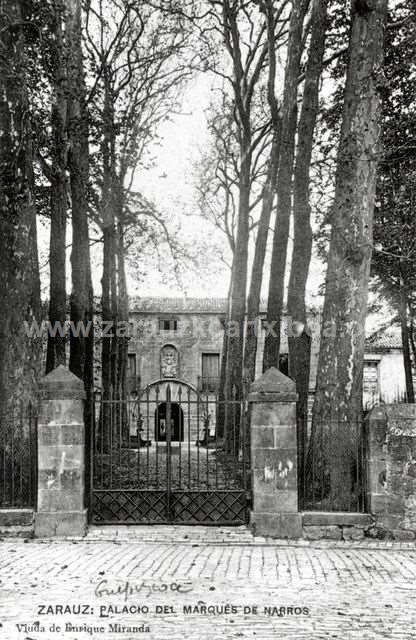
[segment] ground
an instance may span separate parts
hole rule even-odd
[[[289,543],[252,538],[246,528],[159,527],[92,528],[86,540],[39,541],[5,540],[0,545],[1,559],[0,640],[52,640],[59,638],[78,640],[101,637],[108,640],[129,640],[141,637],[156,640],[187,638],[194,640],[241,639],[307,640],[328,639],[357,640],[387,638],[403,640],[416,638],[416,548],[413,544],[364,541],[353,543]],[[67,623],[103,627],[104,630],[62,631]],[[148,613],[120,613],[107,609],[111,607],[148,607]],[[44,632],[30,626],[18,632],[17,624],[32,624],[38,620]],[[69,605],[71,612],[60,614],[59,605]],[[184,606],[198,607],[192,613],[184,613]],[[204,614],[202,606],[219,607]],[[163,613],[155,613],[156,606],[169,608]],[[80,604],[86,608],[84,614],[76,613]],[[123,632],[122,625],[132,627]],[[130,629],[142,625],[144,630]]]

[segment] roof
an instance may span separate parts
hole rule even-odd
[[[129,312],[164,314],[162,313],[191,314],[197,313],[206,314],[227,314],[228,299],[215,297],[199,298],[178,297],[174,298],[150,297],[139,297],[129,296]],[[265,314],[267,310],[267,299],[263,298],[260,302],[260,313]],[[309,308],[308,313],[316,316],[317,310]]]
[[[173,298],[151,297],[129,297],[129,310],[134,312],[157,313],[205,313],[226,314],[228,302],[227,298],[189,298],[181,297]],[[265,300],[260,306],[265,309]]]
[[[134,312],[157,313],[226,313],[227,309],[227,298],[189,298],[181,297],[173,298],[151,297],[129,297],[129,309]]]
[[[402,349],[401,330],[399,326],[395,325],[392,326],[384,327],[371,334],[366,340],[366,351],[381,351],[393,349]]]

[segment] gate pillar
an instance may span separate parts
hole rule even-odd
[[[87,512],[84,506],[85,481],[84,474],[84,459],[85,433],[83,413],[85,394],[83,382],[61,364],[46,376],[41,383],[40,388],[41,393],[38,426],[38,465],[37,512],[35,516],[35,536],[40,537],[63,536],[85,536],[87,525]]]
[[[296,404],[297,398],[295,382],[273,367],[251,384],[249,396],[251,435],[251,456],[253,503],[250,519],[254,535],[269,536],[276,538],[298,538],[302,536],[302,524],[301,515],[298,511],[297,437],[296,432]]]

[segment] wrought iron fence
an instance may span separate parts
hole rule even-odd
[[[299,443],[300,450],[298,459],[300,464],[299,483],[299,500],[301,509],[307,511],[332,511],[365,512],[366,508],[366,445],[365,424],[364,420],[349,423],[330,420],[323,425],[312,427],[310,421],[304,432],[303,442]]]
[[[220,383],[220,378],[217,376],[198,376],[198,386],[199,390],[203,393],[210,394],[217,394],[219,389]]]
[[[30,404],[15,409],[0,417],[0,508],[12,508],[35,507],[36,499],[37,447],[37,417],[36,408]]]
[[[246,522],[247,513],[247,495],[249,491],[249,451],[246,427],[247,404],[240,399],[221,403],[214,394],[204,394],[186,383],[174,379],[149,385],[136,399],[106,399],[97,393],[95,401],[95,427],[91,442],[93,465],[91,490],[92,520],[97,523],[114,522],[171,522],[225,524]]]

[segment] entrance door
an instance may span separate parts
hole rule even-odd
[[[247,522],[249,497],[248,450],[249,444],[246,431],[246,403],[240,400],[222,402],[211,393],[204,395],[188,384],[178,380],[171,379],[159,381],[147,387],[137,400],[126,401],[97,399],[95,410],[95,431],[92,435],[92,473],[90,517],[93,523],[164,523],[238,525]],[[225,424],[227,428],[228,439],[224,441]]]
[[[171,442],[184,441],[183,416],[183,411],[177,402],[171,402],[170,407],[170,422]],[[167,403],[163,402],[155,409],[155,440],[159,442],[166,442],[167,436]]]

